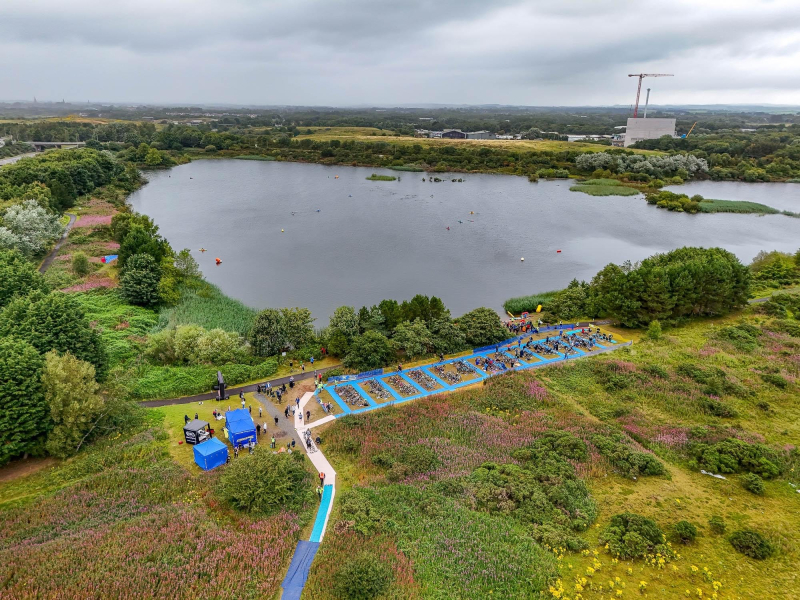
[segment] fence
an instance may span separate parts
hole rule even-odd
[[[356,381],[362,379],[383,375],[384,371],[382,368],[369,371],[351,375],[346,375],[330,377],[327,381],[330,383],[337,383],[351,381]]]

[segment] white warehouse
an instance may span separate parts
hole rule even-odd
[[[624,142],[624,146],[627,147],[638,141],[652,139],[657,139],[665,135],[675,137],[676,135],[676,119],[662,118],[628,118]]]

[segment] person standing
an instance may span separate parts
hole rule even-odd
[[[306,421],[307,423],[310,419],[310,412],[308,409],[306,412]]]
[[[263,407],[259,406],[259,418],[262,418],[262,408]]]
[[[313,367],[314,364],[314,360],[315,360],[313,356],[310,357],[310,362]]]
[[[276,445],[276,441],[274,435],[273,435],[271,439],[271,448],[274,449]]]
[[[278,417],[274,417],[274,422],[276,427],[278,424],[278,419],[279,421]],[[288,414],[287,417],[288,419]]]
[[[322,487],[318,485],[316,489],[316,492],[318,496],[319,501],[321,502],[322,499],[323,489]]]
[[[325,480],[325,476],[324,472],[320,472],[319,475],[320,481],[320,485],[324,486]]]
[[[260,436],[261,434],[261,425],[259,424],[256,425],[257,432],[257,436]]]

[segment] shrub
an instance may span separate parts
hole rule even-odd
[[[72,269],[75,274],[80,276],[84,276],[88,274],[90,270],[90,264],[88,258],[86,254],[82,252],[78,252],[73,255],[72,260]]]
[[[697,530],[696,526],[687,521],[683,520],[674,525],[673,530],[676,539],[684,544],[692,543],[696,538],[697,534]]]
[[[610,552],[614,557],[626,559],[635,558],[659,552],[664,556],[669,558],[673,557],[673,552],[665,543],[665,535],[653,520],[634,513],[625,512],[612,517],[609,524],[600,535],[600,542],[607,544]]]
[[[701,443],[690,444],[689,451],[695,466],[715,473],[732,474],[742,472],[758,473],[762,478],[769,479],[778,476],[781,471],[782,460],[779,454],[763,444],[751,444],[737,439],[729,438],[713,444]]]
[[[592,436],[590,441],[605,458],[609,460],[612,466],[624,476],[631,478],[639,476],[653,476],[665,474],[664,466],[654,455],[633,450],[621,441],[621,436],[609,437],[598,434]]]
[[[649,323],[647,333],[647,337],[651,340],[659,340],[662,336],[662,328],[660,323],[658,320],[654,320]]]
[[[781,375],[769,373],[761,373],[760,376],[763,381],[772,385],[780,389],[786,389],[790,383]]]
[[[393,580],[393,572],[391,568],[371,554],[363,553],[352,558],[340,569],[336,575],[333,589],[335,597],[350,600],[370,600],[383,594],[387,591]]]
[[[666,369],[659,365],[655,364],[651,364],[644,367],[644,371],[656,377],[663,379],[669,379],[669,374]]]
[[[741,478],[742,485],[745,489],[756,495],[764,495],[765,490],[763,479],[758,475],[754,473],[747,473]]]
[[[718,516],[712,516],[709,522],[709,526],[712,533],[720,535],[724,534],[726,529],[726,525],[722,517]]]
[[[394,353],[388,339],[380,333],[374,330],[370,330],[361,335],[356,337],[348,353],[345,357],[343,362],[346,368],[357,370],[369,370],[378,368],[387,365],[394,356]]]
[[[773,546],[759,533],[753,530],[744,529],[733,532],[729,537],[729,541],[734,548],[739,552],[753,559],[762,560],[767,558],[773,554],[774,550]]]
[[[302,508],[305,503],[313,499],[313,491],[310,474],[303,466],[304,455],[300,453],[286,454],[273,454],[269,448],[259,446],[252,456],[245,455],[227,465],[220,478],[219,495],[233,507],[246,512],[264,515],[274,514],[282,510],[297,510]]]
[[[142,306],[150,306],[159,302],[159,291],[160,269],[154,258],[150,254],[133,254],[128,260],[120,279],[120,292],[125,299],[132,304]]]

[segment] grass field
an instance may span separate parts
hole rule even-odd
[[[581,192],[594,196],[632,196],[640,193],[637,189],[624,185],[620,181],[612,179],[589,179],[591,180],[581,181],[577,185],[570,187],[570,191]]]
[[[297,139],[307,138],[328,141],[334,139],[353,139],[365,142],[381,141],[396,144],[444,145],[459,145],[463,144],[480,147],[491,147],[500,149],[561,151],[565,150],[599,152],[606,151],[608,147],[580,142],[566,142],[547,140],[474,140],[430,138],[420,138],[392,135],[388,132],[370,128],[342,127],[312,129],[313,133],[300,135]],[[662,154],[656,151],[630,149],[637,153],[644,154]]]

